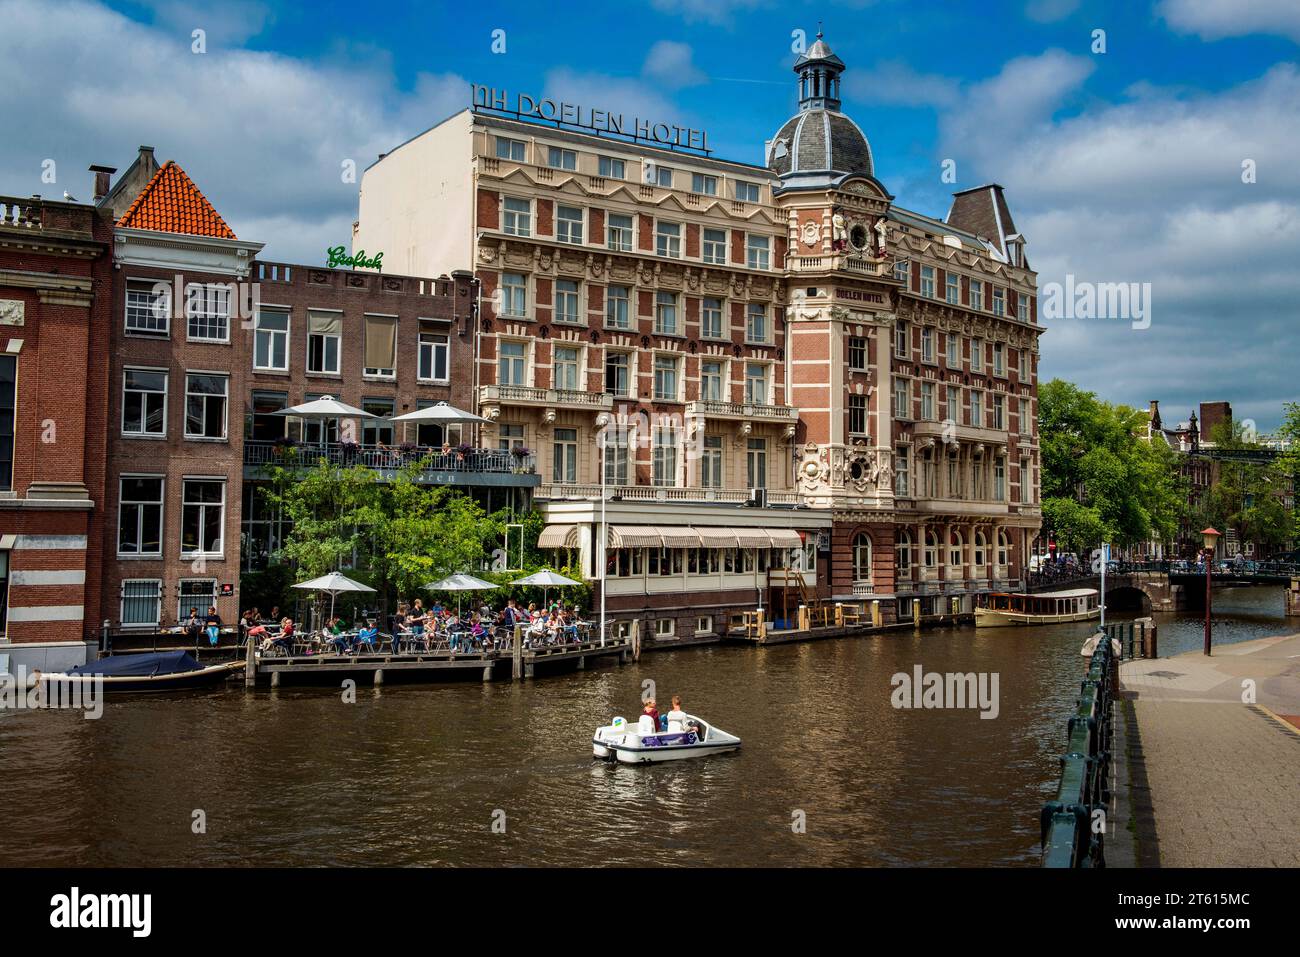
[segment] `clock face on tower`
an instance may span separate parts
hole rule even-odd
[[[0,300],[0,325],[11,325],[20,326],[24,324],[24,309],[25,303],[21,300]]]

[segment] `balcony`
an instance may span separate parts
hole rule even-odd
[[[624,501],[637,501],[715,504],[744,506],[749,502],[748,489],[732,489],[668,486],[609,485],[604,488],[611,499],[616,497]],[[601,500],[602,486],[598,484],[548,484],[537,487],[536,497],[540,499],[559,500]],[[767,490],[768,506],[798,504],[799,496],[797,492]]]
[[[875,595],[875,584],[871,581],[860,580],[852,582],[852,593],[853,597],[871,597]]]
[[[844,253],[833,253],[829,255],[813,256],[794,256],[789,259],[791,272],[822,273],[830,271],[842,271],[867,277],[892,280],[894,277],[892,260],[877,260]]]
[[[518,455],[509,450],[460,447],[446,451],[441,448],[408,444],[393,446],[340,443],[312,444],[265,440],[245,440],[243,453],[244,477],[249,480],[264,478],[266,466],[292,466],[313,467],[323,460],[331,465],[343,468],[359,465],[379,471],[384,478],[392,478],[398,470],[417,462],[423,467],[417,480],[424,484],[487,485],[534,487],[540,483],[533,455]]]
[[[933,437],[945,443],[954,441],[996,446],[1005,450],[1009,434],[1007,430],[998,430],[955,423],[948,420],[915,420],[912,425],[913,438]]]
[[[595,411],[613,409],[614,396],[607,394],[573,390],[549,389],[509,385],[484,385],[479,388],[479,402],[483,405],[499,405],[590,410]]]
[[[792,407],[761,404],[735,403],[711,400],[702,400],[686,403],[685,411],[687,416],[710,418],[776,422],[793,426],[798,420],[798,410]]]

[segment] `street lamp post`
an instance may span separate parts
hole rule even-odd
[[[1212,599],[1211,585],[1212,581],[1212,565],[1216,543],[1221,533],[1211,527],[1207,527],[1202,532],[1204,547],[1206,575],[1205,580],[1205,603],[1204,644],[1203,653],[1207,656],[1211,656],[1211,621]]]

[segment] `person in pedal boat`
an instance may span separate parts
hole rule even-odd
[[[672,695],[672,709],[667,715],[667,732],[677,732],[698,731],[698,727],[682,709],[682,700],[680,695]]]
[[[661,729],[660,716],[656,704],[656,699],[652,697],[645,699],[643,710],[643,715],[648,716],[652,719],[655,731],[657,732]]]

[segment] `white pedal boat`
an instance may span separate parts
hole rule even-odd
[[[593,737],[593,756],[607,760],[633,764],[678,760],[737,750],[741,745],[740,739],[692,715],[687,715],[687,724],[693,723],[696,730],[680,730],[671,723],[669,731],[657,731],[650,716],[642,716],[636,727],[629,726],[623,717],[615,717],[611,725],[598,728]]]

